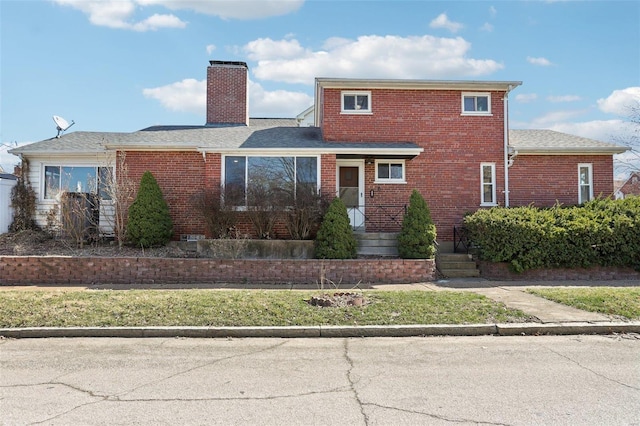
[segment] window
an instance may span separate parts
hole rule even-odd
[[[592,164],[578,164],[578,176],[579,184],[578,199],[578,203],[581,204],[593,199],[592,171]]]
[[[370,103],[371,93],[369,92],[342,92],[342,99],[341,112],[346,113],[371,113],[371,101]]]
[[[496,178],[495,169],[495,163],[482,163],[480,168],[481,174],[481,205],[490,205],[492,206],[497,205],[496,198],[496,187],[495,182]]]
[[[110,200],[111,198],[108,192],[108,187],[112,179],[113,173],[113,169],[109,167],[73,166],[45,166],[44,175],[44,187],[43,189],[44,199],[55,199],[62,192],[73,192],[96,193],[104,200]]]
[[[293,200],[311,192],[315,193],[318,188],[318,157],[271,157],[249,156],[226,156],[224,163],[224,192],[225,202],[232,206],[246,206],[277,205],[284,206],[291,205]]]
[[[404,160],[376,160],[376,168],[375,183],[405,183],[405,164]]]
[[[462,93],[462,115],[491,115],[491,98],[490,93]]]

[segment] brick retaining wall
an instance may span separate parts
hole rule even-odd
[[[566,268],[557,268],[528,270],[521,273],[516,273],[509,270],[507,263],[495,263],[484,261],[478,261],[481,277],[492,280],[529,280],[533,281],[574,280],[590,281],[613,280],[640,280],[640,272],[636,271],[631,268],[607,268],[603,267],[581,268],[570,269]]]
[[[373,259],[335,260],[311,260],[285,259],[281,260],[249,259],[226,260],[177,258],[127,258],[36,256],[1,256],[0,261],[0,285],[81,284],[141,284],[162,283],[179,284],[202,283],[283,283],[310,284],[319,283],[322,271],[326,278],[337,284],[376,283],[405,283],[433,281],[435,277],[435,260]]]

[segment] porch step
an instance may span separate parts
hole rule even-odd
[[[358,243],[358,256],[379,256],[398,257],[397,241],[398,233],[373,233],[355,232],[354,235]]]
[[[479,277],[480,273],[475,262],[471,256],[467,254],[460,254],[444,253],[436,255],[436,263],[438,271],[446,278],[462,278]]]

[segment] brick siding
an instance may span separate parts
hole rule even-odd
[[[433,281],[435,277],[435,260],[371,259],[337,260],[225,260],[169,258],[133,258],[2,256],[0,260],[0,268],[3,272],[0,278],[0,285],[48,285],[135,284],[165,283],[171,284],[218,283],[249,283],[310,284],[319,283],[322,274],[331,281],[345,285],[380,283],[408,283]]]

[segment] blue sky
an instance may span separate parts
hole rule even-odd
[[[133,131],[157,124],[205,124],[205,72],[209,59],[246,61],[250,72],[250,116],[255,117],[294,117],[313,103],[313,77],[401,78],[452,80],[516,80],[524,83],[510,94],[510,121],[512,128],[547,128],[616,143],[628,139],[627,108],[640,102],[640,1],[357,1],[291,0],[287,1],[149,0],[0,0],[0,165],[9,172],[18,159],[6,153],[7,147],[47,139],[57,134],[53,114],[75,122],[70,131]]]

